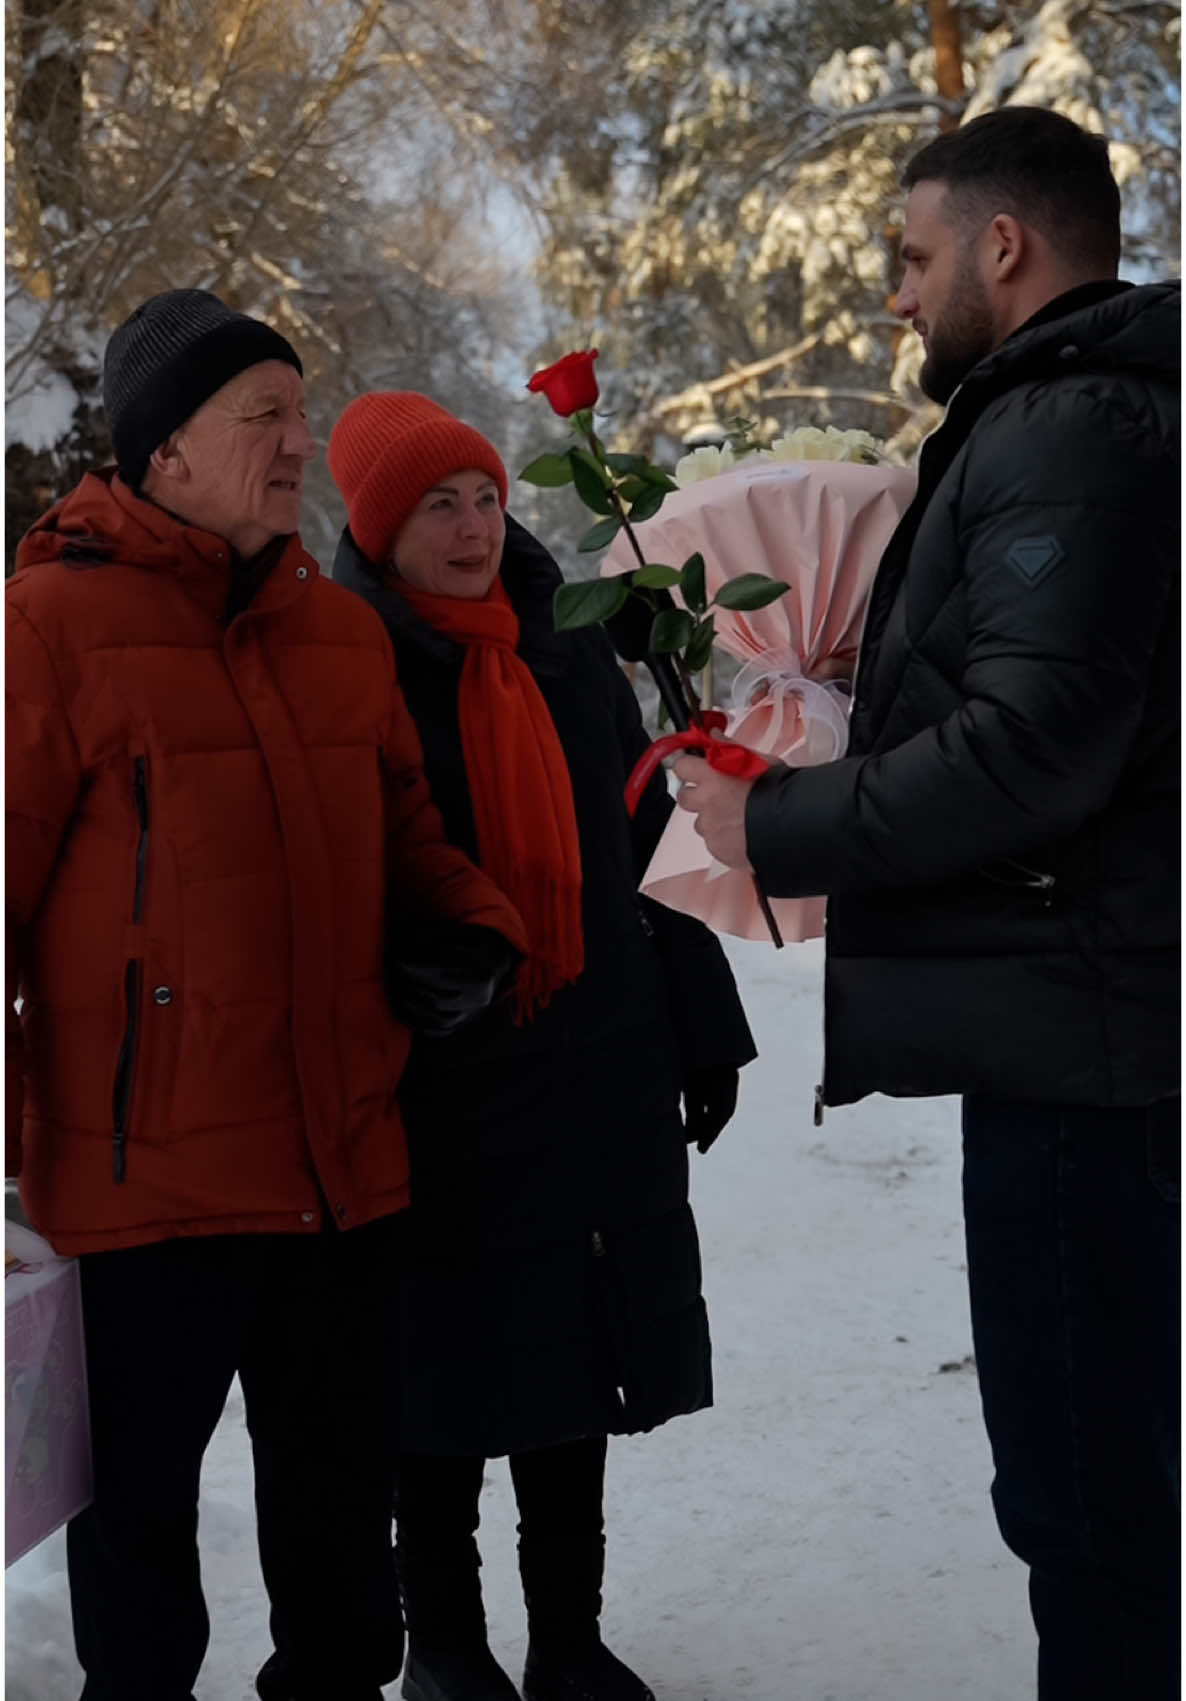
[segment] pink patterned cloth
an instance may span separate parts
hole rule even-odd
[[[78,1266],[76,1261],[57,1257],[45,1241],[21,1225],[6,1221],[5,1320],[6,1370],[5,1435],[5,1565],[12,1563],[90,1503],[92,1489],[89,1417]]]
[[[822,461],[784,462],[761,458],[668,495],[658,516],[635,527],[647,560],[679,566],[697,550],[704,556],[710,598],[725,580],[751,571],[786,580],[790,593],[757,612],[715,610],[718,644],[744,664],[734,684],[726,736],[794,766],[819,764],[843,754],[847,741],[848,698],[870,586],[883,550],[916,490],[915,472],[891,466]],[[674,812],[639,889],[668,906],[695,916],[717,931],[757,940],[769,939],[748,872],[727,870],[713,860],[686,811]],[[813,897],[771,902],[785,940],[802,940],[823,935],[825,899]],[[602,565],[603,574],[618,574],[638,565],[627,540],[619,534]]]

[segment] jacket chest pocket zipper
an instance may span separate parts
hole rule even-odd
[[[149,812],[146,758],[137,755],[133,764],[133,790],[139,830],[135,863],[135,882],[132,911],[132,922],[138,924],[142,918],[145,884],[149,830]]]
[[[138,1038],[138,1022],[142,969],[139,960],[132,960],[126,965],[125,984],[126,1025],[117,1063],[113,1093],[113,1179],[117,1185],[125,1181],[127,1135]]]
[[[141,960],[133,958],[126,963],[124,983],[126,1017],[124,1033],[118,1057],[113,1089],[113,1179],[117,1185],[125,1181],[128,1128],[136,1061],[143,966]],[[131,917],[133,924],[139,924],[143,917],[149,832],[149,808],[146,758],[137,755],[133,762],[133,790],[138,826],[133,897]]]

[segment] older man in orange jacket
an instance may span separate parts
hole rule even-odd
[[[209,1636],[195,1544],[200,1461],[237,1372],[254,1450],[260,1549],[278,1652],[259,1675],[260,1695],[282,1701],[375,1701],[403,1654],[388,1544],[398,1214],[408,1201],[408,1160],[395,1093],[411,1038],[392,1014],[383,952],[420,957],[401,982],[408,1003],[447,1022],[485,1003],[524,940],[518,916],[489,881],[443,837],[383,626],[368,606],[323,578],[297,535],[303,466],[312,454],[299,358],[283,336],[200,290],[154,296],[112,336],[103,389],[119,466],[93,472],[25,536],[7,592],[7,758],[9,1053],[8,1158],[33,1225],[81,1264],[95,1466],[95,1501],[68,1530],[71,1591],[85,1701],[189,1701]]]

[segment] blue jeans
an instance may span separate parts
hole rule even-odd
[[[995,1468],[992,1498],[1005,1543],[1030,1567],[1030,1600],[1039,1639],[1039,1701],[1170,1701],[1179,1694],[1179,1100],[1123,1109],[1045,1106],[969,1097],[963,1102],[964,1194],[973,1335],[982,1400]]]

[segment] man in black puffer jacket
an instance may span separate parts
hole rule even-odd
[[[1119,284],[1119,198],[1103,142],[1049,111],[1009,107],[937,139],[910,162],[899,311],[924,338],[923,389],[950,408],[920,454],[918,495],[888,547],[870,598],[846,758],[816,769],[776,769],[750,786],[681,759],[682,803],[720,861],[754,868],[772,897],[827,892],[826,1062],[819,1109],[872,1094],[963,1094],[964,1186],[974,1342],[996,1473],[993,1496],[1004,1539],[1030,1565],[1042,1701],[1169,1697],[1178,1693],[1178,1292],[1179,286]]]

